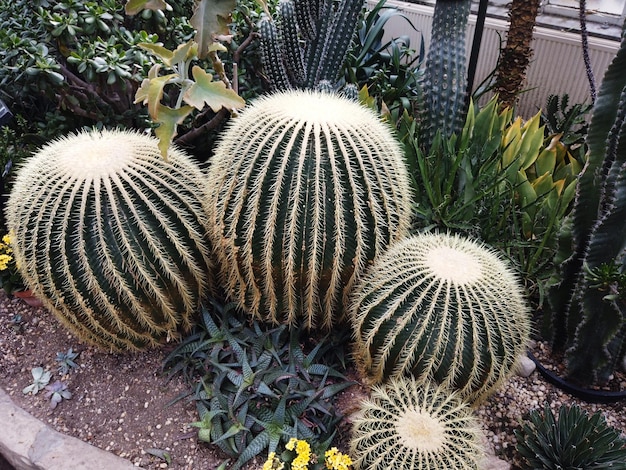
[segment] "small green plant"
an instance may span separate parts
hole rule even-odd
[[[360,405],[361,411],[354,424],[350,453],[354,458],[354,465],[357,470],[414,470],[441,470],[445,469],[468,470],[479,470],[484,450],[480,443],[480,428],[472,414],[471,407],[456,394],[447,389],[428,383],[422,384],[408,378],[394,378],[382,385],[374,386],[371,396]]]
[[[313,451],[310,444],[305,440],[300,440],[292,437],[285,446],[285,451],[279,456],[274,452],[270,452],[267,459],[261,470],[275,470],[279,469],[290,470],[320,470],[324,469],[333,470],[349,470],[352,464],[352,460],[349,456],[342,453],[335,447],[322,452],[318,451]]]
[[[79,355],[79,352],[74,352],[71,347],[67,352],[57,352],[55,360],[57,362],[58,370],[59,374],[64,375],[68,373],[74,369],[78,368],[78,364],[75,361]]]
[[[459,392],[462,397],[473,403],[480,402],[498,388],[513,372],[519,356],[525,352],[530,332],[530,317],[519,278],[512,268],[492,249],[483,244],[458,236],[431,233],[414,236],[397,243],[375,260],[370,269],[355,287],[350,312],[355,338],[354,355],[362,370],[377,384],[391,377],[413,375],[419,383],[432,381]]]
[[[68,400],[72,398],[72,394],[68,389],[66,384],[62,382],[57,380],[53,384],[45,386],[46,392],[46,396],[50,401],[50,408],[54,409],[63,399]]]
[[[51,372],[47,371],[42,367],[36,367],[30,370],[33,378],[33,382],[22,390],[24,394],[29,394],[36,395],[40,391],[46,387],[50,381],[51,377]]]
[[[618,470],[626,470],[626,442],[618,430],[608,426],[600,411],[590,416],[576,405],[568,406],[563,404],[559,409],[557,418],[547,403],[542,413],[538,410],[533,410],[523,422],[521,428],[514,431],[517,439],[517,451],[523,459],[521,469],[526,470],[572,470],[576,469],[595,470],[613,469]]]
[[[334,433],[334,428],[340,417],[332,402],[334,395],[351,385],[350,381],[324,360],[328,353],[339,346],[322,339],[309,349],[300,343],[308,343],[299,334],[297,329],[288,330],[286,326],[268,328],[255,321],[249,324],[240,320],[234,304],[222,305],[214,301],[211,306],[202,308],[202,321],[197,330],[185,339],[166,359],[164,364],[171,374],[182,373],[193,389],[200,418],[193,426],[197,427],[199,439],[214,444],[236,460],[232,468],[236,469],[264,451],[276,452],[281,442],[287,442],[293,437],[309,441],[313,445],[330,441]]]

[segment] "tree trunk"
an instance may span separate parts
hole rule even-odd
[[[524,83],[527,68],[533,53],[531,45],[536,18],[541,0],[512,0],[509,9],[509,28],[507,36],[506,46],[502,49],[496,73],[494,92],[498,94],[502,106],[514,106]]]

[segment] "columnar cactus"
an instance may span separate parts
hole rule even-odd
[[[484,453],[480,438],[480,429],[469,406],[455,393],[431,383],[420,384],[412,378],[391,378],[388,383],[374,387],[370,398],[361,403],[359,416],[355,419],[350,447],[355,469],[372,470],[440,470],[444,469],[473,470],[480,468]]]
[[[20,168],[8,204],[7,216],[9,228],[13,234],[15,257],[25,281],[64,324],[83,340],[111,350],[137,349],[157,344],[162,339],[176,337],[180,327],[187,328],[209,283],[210,252],[206,234],[206,214],[203,204],[204,177],[198,166],[180,151],[170,150],[167,162],[161,157],[157,140],[144,134],[122,131],[92,131],[64,137],[46,145]]]
[[[564,224],[560,237],[560,253],[556,261],[562,270],[548,294],[552,312],[549,317],[554,348],[565,350],[568,373],[571,379],[585,383],[607,381],[616,368],[626,357],[626,110],[626,27],[623,31],[621,46],[606,72],[593,108],[587,139],[589,150],[586,164],[578,180],[574,205],[568,223]]]
[[[356,286],[349,311],[355,334],[355,356],[364,372],[375,383],[394,376],[412,375],[422,383],[431,380],[458,391],[467,400],[476,403],[482,401],[511,374],[519,355],[524,352],[529,335],[530,320],[520,284],[513,271],[491,250],[471,240],[446,234],[423,234],[408,238],[396,244],[376,260]]]
[[[302,326],[330,328],[343,317],[343,308],[352,285],[368,264],[392,242],[406,235],[410,224],[411,196],[408,176],[401,150],[391,131],[373,112],[357,103],[333,94],[303,90],[283,92],[259,99],[231,123],[216,150],[209,168],[209,192],[210,230],[227,290],[246,310],[265,320]]]
[[[437,132],[441,132],[443,138],[448,138],[455,134],[459,135],[462,128],[466,109],[466,90],[467,84],[466,67],[465,38],[471,3],[470,0],[437,0],[434,11],[431,41],[421,83],[423,95],[423,103],[421,104],[422,132],[425,148],[429,149]]]
[[[272,90],[285,90],[294,88],[313,89],[322,81],[329,81],[334,87],[338,79],[356,28],[357,21],[364,4],[363,0],[281,0],[278,4],[278,14],[275,20],[264,15],[259,25],[261,40],[262,59]]]

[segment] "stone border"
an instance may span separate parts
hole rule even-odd
[[[121,470],[128,470],[137,468],[128,460],[119,457],[73,437],[57,432],[22,409],[15,405],[7,393],[0,387],[0,421],[2,428],[0,435],[0,454],[17,470],[79,470],[103,468]]]

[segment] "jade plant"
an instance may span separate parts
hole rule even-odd
[[[550,289],[549,299],[551,308],[545,323],[555,349],[564,351],[568,377],[582,383],[605,383],[626,355],[626,294],[619,282],[620,276],[614,276],[614,280],[607,283],[597,281],[603,278],[602,271],[613,268],[619,274],[623,273],[626,262],[626,138],[625,120],[626,116],[626,77],[623,72],[626,62],[626,37],[623,37],[620,48],[606,72],[593,109],[587,137],[588,151],[587,162],[578,180],[573,210],[560,235],[560,251],[556,262],[561,268]]]
[[[518,357],[525,352],[530,330],[530,319],[522,288],[516,273],[492,249],[464,237],[433,233],[418,235],[397,243],[377,259],[355,288],[350,313],[355,334],[355,357],[360,367],[374,384],[393,377],[411,375],[421,384],[434,381],[459,392],[462,397],[473,403],[482,401],[513,373]]]
[[[470,406],[457,395],[444,387],[438,387],[428,382],[422,384],[413,379],[399,377],[374,387],[370,398],[362,402],[358,416],[355,420],[350,446],[350,454],[354,460],[354,469],[368,470],[407,469],[434,470],[449,469],[466,470],[482,468],[481,463],[484,451],[480,441],[481,432]]]
[[[515,430],[518,452],[522,458],[521,469],[526,470],[537,469],[548,470],[575,469],[598,470],[606,469],[626,470],[626,441],[617,429],[608,426],[601,412],[597,412],[590,416],[577,405],[568,406],[564,405],[560,406],[557,417],[546,403],[542,414],[539,410],[534,410],[522,421],[521,428]]]
[[[52,141],[43,147],[19,169],[7,206],[8,225],[13,235],[12,243],[15,259],[25,282],[54,314],[81,339],[109,350],[137,349],[155,345],[164,340],[178,337],[179,329],[188,329],[201,297],[207,293],[211,278],[211,264],[206,233],[206,214],[203,195],[204,176],[198,165],[181,151],[172,148],[166,161],[161,157],[157,140],[147,135],[128,131],[86,131]]]
[[[260,98],[232,121],[216,149],[208,171],[210,232],[227,292],[243,309],[264,320],[312,328],[317,327],[328,329],[342,321],[349,292],[368,264],[390,244],[408,234],[411,212],[411,191],[402,152],[389,127],[367,108],[335,94],[306,90],[292,90]]]

